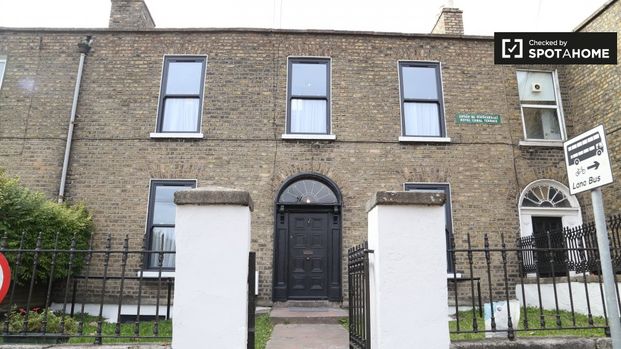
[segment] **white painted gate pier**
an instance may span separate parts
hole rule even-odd
[[[367,204],[368,220],[368,237],[369,249],[374,251],[369,257],[370,266],[371,344],[373,349],[409,349],[413,348],[438,349],[448,349],[450,344],[448,320],[447,260],[446,256],[445,213],[444,208],[445,194],[435,192],[377,192]]]
[[[176,221],[176,268],[174,298],[174,315],[172,348],[177,349],[218,348],[243,349],[247,344],[247,297],[248,257],[250,249],[251,213],[253,205],[249,192],[217,187],[205,187],[175,193],[175,202],[177,206]]]

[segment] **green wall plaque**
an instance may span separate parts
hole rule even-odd
[[[459,124],[501,124],[501,119],[500,115],[494,114],[465,113],[458,113],[456,116],[456,123]]]

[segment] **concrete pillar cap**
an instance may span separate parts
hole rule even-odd
[[[444,204],[446,199],[445,194],[434,191],[377,191],[366,204],[367,212],[371,211],[375,206],[382,205],[397,205],[406,206],[413,205],[436,206],[440,206]]]
[[[254,205],[249,192],[237,189],[214,186],[207,186],[193,189],[177,191],[174,195],[174,202],[178,205],[229,205],[248,206],[251,211],[253,211]]]

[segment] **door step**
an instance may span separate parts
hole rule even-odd
[[[342,308],[342,302],[337,302],[325,300],[289,300],[284,302],[274,302],[273,307],[276,308],[292,308],[290,307],[297,308],[334,308],[338,309]]]
[[[277,324],[338,324],[343,319],[348,318],[348,311],[344,309],[340,308],[340,303],[325,301],[288,301],[284,302],[275,303],[270,313],[272,323]]]

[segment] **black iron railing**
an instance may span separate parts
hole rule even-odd
[[[256,323],[255,319],[256,303],[256,295],[255,291],[256,283],[256,278],[255,274],[256,268],[256,252],[250,252],[249,255],[248,278],[248,311],[247,309],[248,316],[247,320],[248,324],[247,349],[255,349],[255,343]]]
[[[349,249],[348,252],[348,270],[349,292],[349,341],[351,349],[367,349],[371,348],[370,309],[369,263],[369,253],[374,252],[368,249],[368,241]]]
[[[591,222],[580,226],[566,228],[556,231],[548,231],[508,242],[504,235],[484,234],[483,238],[474,239],[468,234],[460,239],[451,235],[448,249],[453,261],[453,273],[449,275],[449,302],[455,310],[451,324],[451,333],[458,335],[469,334],[463,338],[477,338],[471,334],[505,333],[510,340],[521,332],[528,332],[564,330],[601,330],[608,334],[608,325],[595,227]],[[618,273],[621,269],[621,248],[619,236],[621,232],[621,215],[609,217],[607,223],[614,267]],[[621,307],[621,299],[617,288],[618,303]]]
[[[34,248],[25,248],[23,242],[26,234],[22,234],[21,243],[15,248],[8,248],[7,237],[3,239],[1,251],[10,262],[13,278],[8,294],[1,306],[0,322],[2,326],[0,333],[5,342],[18,341],[25,339],[42,338],[65,341],[77,338],[77,342],[89,342],[101,344],[108,339],[119,341],[170,341],[172,334],[171,309],[174,280],[163,266],[165,256],[175,255],[175,251],[146,249],[143,241],[138,241],[138,246],[131,246],[128,235],[119,242],[113,240],[111,235],[96,244],[92,240],[87,249],[77,249],[75,238],[69,249],[59,249],[54,246],[45,246],[39,234]],[[145,267],[149,256],[156,259],[156,268],[148,271]],[[65,274],[59,277],[58,270],[64,270]]]

